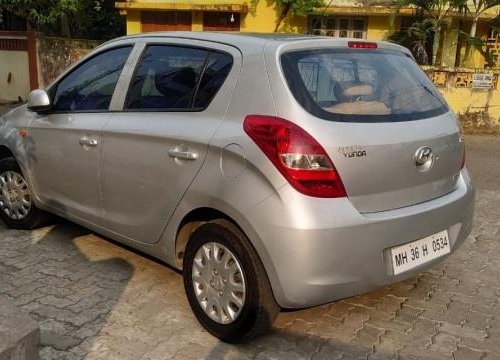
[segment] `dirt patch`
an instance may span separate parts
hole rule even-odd
[[[499,122],[494,119],[489,115],[487,111],[477,111],[475,112],[467,110],[464,114],[458,114],[458,116],[461,128],[464,134],[479,135],[500,135],[500,126]]]

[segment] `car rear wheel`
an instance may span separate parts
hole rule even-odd
[[[32,229],[43,225],[48,218],[48,214],[36,207],[33,201],[32,196],[27,181],[15,159],[11,158],[0,159],[0,217],[9,227],[17,229]]]
[[[184,270],[184,284],[186,293],[193,312],[203,327],[213,335],[226,342],[233,343],[239,343],[247,341],[263,333],[268,330],[279,312],[279,308],[274,299],[267,276],[257,255],[244,234],[230,222],[223,220],[217,220],[200,226],[193,234],[186,248],[183,262]]]

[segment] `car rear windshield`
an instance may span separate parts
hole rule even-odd
[[[281,56],[281,63],[288,85],[296,99],[309,113],[327,120],[349,122],[393,122],[423,119],[443,114],[449,111],[446,103],[432,83],[411,58],[403,53],[379,49],[340,49],[328,48],[303,50],[286,53]]]

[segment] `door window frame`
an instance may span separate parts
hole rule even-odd
[[[51,101],[51,108],[53,103],[57,90],[61,82],[65,80],[70,75],[79,69],[84,65],[98,56],[110,51],[116,50],[122,48],[130,48],[130,51],[126,60],[122,68],[114,88],[110,103],[107,109],[99,109],[91,110],[93,109],[77,110],[54,110],[50,108],[43,112],[44,115],[57,114],[82,113],[103,113],[110,112],[114,103],[120,81],[125,75],[125,70],[130,64],[132,62],[135,51],[135,42],[127,42],[129,43],[114,44],[111,46],[104,48],[100,51],[91,53],[87,56],[83,58],[72,66],[58,78],[48,87],[47,92]]]
[[[230,76],[234,69],[235,61],[235,57],[230,52],[208,46],[199,45],[173,42],[169,41],[167,42],[151,41],[145,40],[138,49],[139,55],[132,66],[133,69],[127,79],[127,82],[123,84],[125,91],[124,91],[121,102],[121,111],[133,113],[140,112],[192,112],[203,112],[210,106],[225,85],[227,80]],[[132,82],[138,70],[142,60],[149,46],[160,46],[186,48],[207,51],[208,54],[213,53],[221,53],[230,56],[232,60],[231,68],[223,83],[217,91],[217,92],[208,104],[202,108],[134,108],[130,109],[126,108],[126,104],[129,92],[132,85]],[[207,61],[206,61],[200,73],[193,95],[193,99],[195,99],[199,88],[199,85],[206,69]],[[207,60],[210,58],[207,55]]]

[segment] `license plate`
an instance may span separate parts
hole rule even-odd
[[[390,249],[394,275],[396,275],[412,269],[420,265],[442,256],[451,252],[448,235],[448,231],[445,230],[424,238],[399,246]]]

